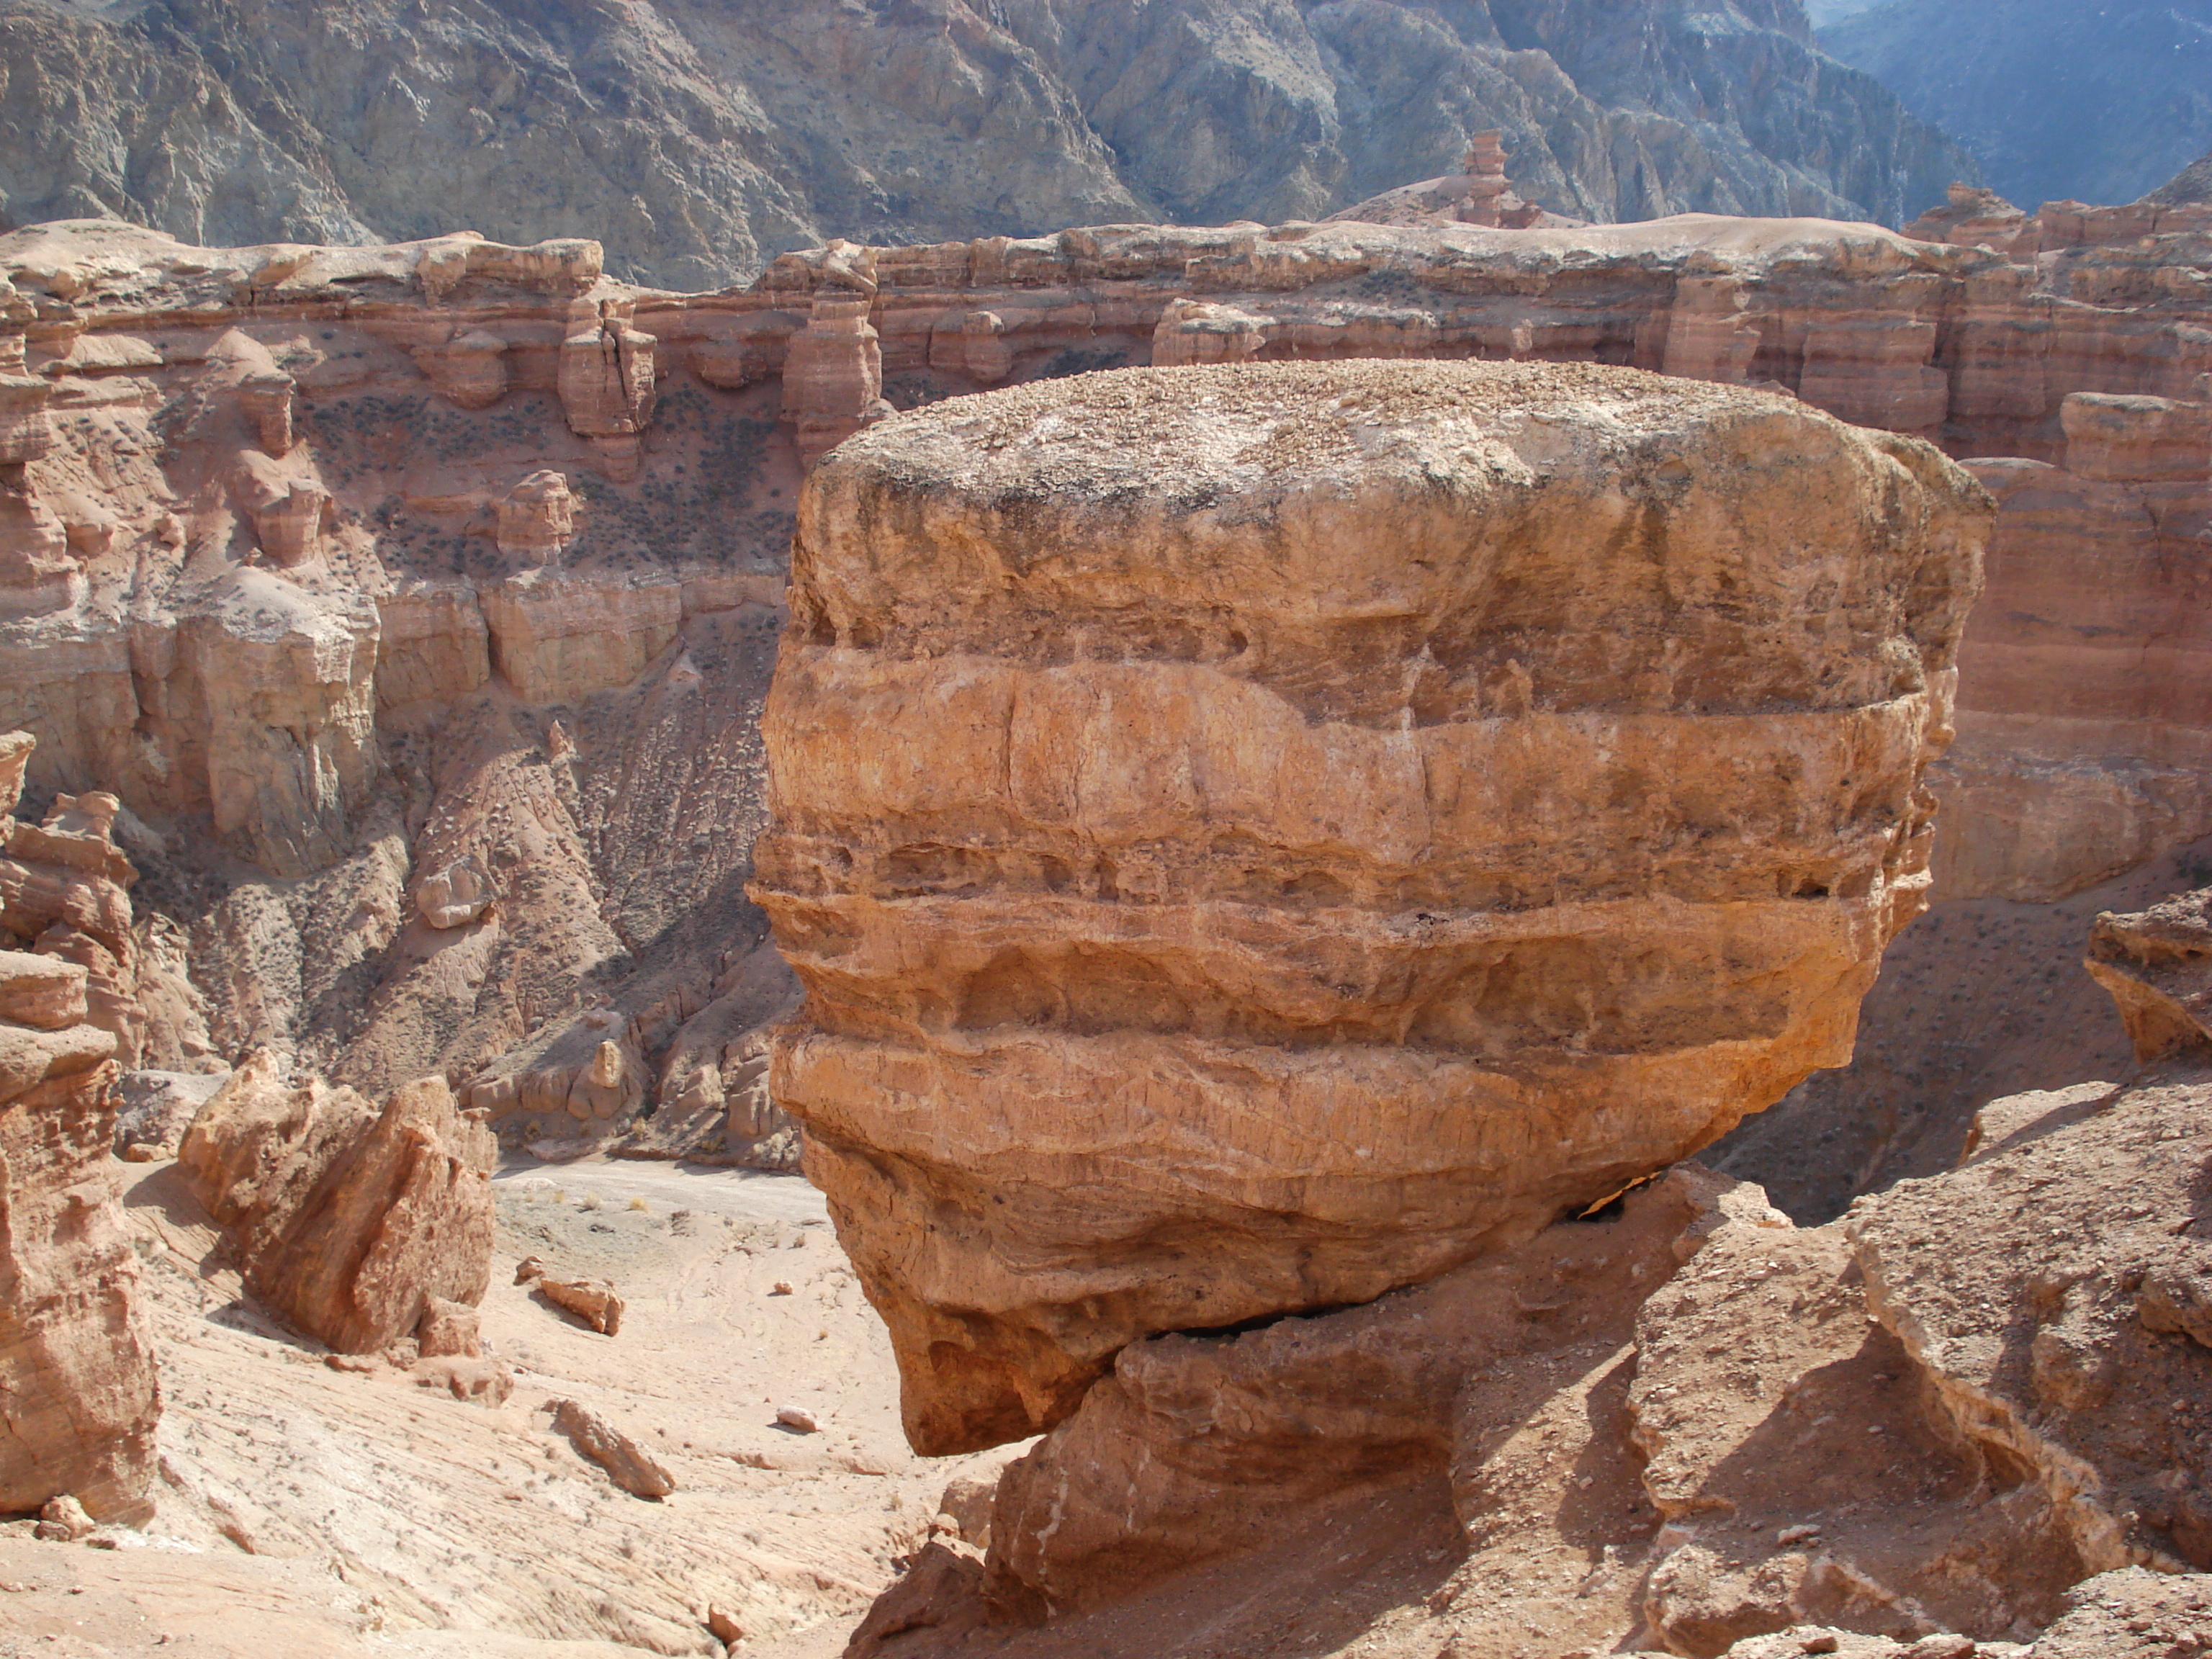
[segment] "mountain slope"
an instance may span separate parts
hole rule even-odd
[[[1796,0],[364,0],[342,6],[258,0],[0,0],[0,215],[13,225],[64,216],[125,216],[198,243],[385,240],[472,228],[504,240],[578,234],[604,239],[617,275],[693,289],[743,278],[778,252],[836,235],[894,241],[1040,232],[1083,222],[1310,217],[1453,166],[1472,131],[1504,127],[1521,193],[1560,210],[1604,220],[1692,210],[1898,220],[1927,204],[1969,163],[1870,79],[1819,54]]]
[[[2070,198],[2097,204],[2131,203],[2212,147],[2212,0],[1892,0],[1823,29],[1818,39],[1828,52],[1873,75],[1898,93],[1908,108],[1955,136],[1978,157],[1992,187],[2031,210],[2044,201]]]

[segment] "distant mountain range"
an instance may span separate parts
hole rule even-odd
[[[1869,7],[1847,0],[1812,0],[1815,21],[1829,21],[1818,37],[1826,52],[1876,76],[1922,118],[1940,125],[1974,153],[1990,186],[2030,211],[2046,200],[2073,198],[2099,204],[2130,203],[2156,187],[2212,147],[2212,0],[1890,0]]]
[[[1972,161],[1870,77],[1820,53],[1797,0],[0,0],[0,216],[15,224],[61,216],[125,216],[201,244],[397,240],[466,228],[506,240],[598,236],[620,276],[694,289],[745,279],[776,252],[838,235],[890,242],[1036,233],[1088,222],[1313,218],[1395,186],[1453,170],[1472,131],[1502,127],[1520,194],[1578,217],[1636,220],[1687,210],[1904,221],[1934,202]]]

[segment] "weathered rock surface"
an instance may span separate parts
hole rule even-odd
[[[1036,233],[1082,222],[1307,217],[1450,167],[1474,133],[1504,124],[1531,198],[1587,218],[1646,218],[1687,210],[1901,219],[1972,163],[1875,82],[1817,54],[1797,9],[1765,0],[1637,0],[1626,11],[1595,3],[1279,5],[1260,0],[1173,0],[1133,15],[1122,0],[924,6],[920,11],[653,4],[549,21],[526,6],[409,8],[378,0],[346,15],[284,0],[239,0],[141,15],[8,0],[0,44],[8,94],[7,222],[121,216],[194,241],[350,243],[439,235],[466,221],[510,241],[567,234],[604,236],[623,275],[669,287],[716,288],[749,276],[778,252],[842,234],[897,242]]]
[[[601,1466],[616,1486],[636,1497],[658,1499],[675,1491],[675,1481],[665,1466],[601,1416],[572,1400],[551,1402],[556,1428],[568,1437],[579,1453]]]
[[[2152,1060],[2179,1054],[2212,1058],[2212,889],[2172,897],[2138,915],[2100,914],[2092,933],[2086,969],[2112,996],[2139,1060]]]
[[[463,1115],[441,1079],[428,1079],[395,1091],[380,1110],[356,1091],[315,1079],[289,1084],[274,1054],[255,1050],[193,1121],[179,1155],[195,1195],[226,1231],[248,1288],[278,1317],[340,1352],[371,1353],[410,1334],[439,1299],[474,1305],[489,1283],[492,1210],[489,1181],[496,1145],[481,1120]]]
[[[1319,1606],[1351,1604],[1372,1647],[1402,1656],[1446,1650],[1486,1659],[1601,1651],[1752,1656],[1831,1651],[1952,1659],[2023,1640],[2113,1587],[2067,1593],[2098,1566],[2077,1553],[2064,1505],[2033,1475],[1965,1442],[1905,1343],[1868,1318],[1869,1291],[1846,1224],[1799,1231],[1751,1188],[1684,1165],[1592,1220],[1559,1224],[1526,1243],[1367,1305],[1228,1334],[1160,1336],[1131,1346],[1077,1412],[1000,1476],[985,1555],[945,1539],[880,1600],[850,1652],[1039,1656],[1153,1641],[1167,1652],[1261,1651],[1288,1632],[1315,1640]],[[1976,1316],[1976,1330],[2003,1331],[2019,1314],[2002,1301]],[[1359,1538],[1378,1553],[1330,1587]]]
[[[1863,1204],[1846,1222],[1871,1310],[1927,1374],[1959,1443],[2010,1483],[2040,1492],[2085,1566],[2094,1572],[2136,1564],[2203,1571],[2212,1559],[2212,1512],[2203,1403],[2212,1383],[2212,1348],[2190,1332],[2212,1261],[2203,1238],[2206,1078],[2186,1071],[2150,1078],[2102,1103],[2046,1097],[2044,1112],[1993,1133],[1955,1174],[1905,1183]]]
[[[103,1522],[141,1522],[150,1516],[159,1397],[151,1337],[141,1301],[140,1267],[123,1224],[109,1153],[114,1130],[117,1033],[94,1022],[86,963],[73,958],[80,921],[111,937],[129,933],[128,867],[100,828],[38,830],[11,817],[30,745],[15,732],[0,739],[0,827],[9,831],[0,867],[0,937],[36,939],[36,953],[0,950],[0,1514],[19,1514],[58,1501]]]
[[[922,1449],[983,1445],[1049,1426],[1133,1337],[1369,1298],[1515,1240],[1691,1151],[1819,1066],[1841,1064],[1883,943],[1922,903],[1927,828],[1920,774],[1947,738],[1952,653],[1978,584],[1985,498],[1931,448],[1855,432],[1782,399],[1601,368],[1348,366],[1137,373],[994,395],[897,422],[842,447],[809,483],[794,556],[793,615],[765,720],[775,813],[753,886],[810,998],[775,1053],[776,1096],[808,1127],[808,1162],[901,1353],[909,1433]]]

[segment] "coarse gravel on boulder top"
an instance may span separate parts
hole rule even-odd
[[[888,420],[844,442],[826,465],[888,473],[910,483],[958,482],[967,488],[1049,489],[1092,497],[1158,494],[1171,477],[1176,494],[1197,505],[1214,489],[1297,482],[1333,473],[1400,441],[1480,446],[1486,428],[1541,422],[1570,412],[1642,435],[1735,416],[1756,419],[1784,411],[1815,420],[1829,419],[1792,398],[1607,364],[1356,361],[1128,368],[1026,384],[928,406]]]

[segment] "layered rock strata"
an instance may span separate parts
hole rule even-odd
[[[99,828],[69,826],[66,808],[43,831],[13,817],[29,744],[13,732],[0,739],[0,823],[9,832],[0,865],[0,938],[34,947],[0,951],[0,1515],[35,1511],[51,1500],[73,1498],[94,1520],[137,1523],[149,1518],[160,1396],[137,1260],[118,1200],[110,1154],[116,1115],[114,1058],[123,1042],[97,1006],[99,980],[76,945],[97,945],[88,928],[128,936],[130,868]]]
[[[1931,777],[1960,831],[1938,843],[1945,890],[2037,900],[2075,890],[2208,826],[2190,604],[2204,473],[2185,437],[2206,372],[2205,245],[2186,204],[2037,214],[1997,237],[1977,196],[1921,243],[1862,225],[1684,216],[1652,225],[1551,228],[1127,225],[897,248],[842,244],[781,258],[747,290],[645,294],[606,279],[596,243],[508,247],[461,234],[394,247],[191,249],[112,223],[35,228],[0,240],[0,376],[1,450],[0,602],[0,721],[38,732],[35,790],[115,797],[148,881],[137,925],[180,995],[149,1018],[143,1066],[191,1072],[267,1044],[376,1096],[433,1070],[485,1091],[510,1143],[624,1142],[638,1151],[785,1159],[793,1132],[758,1090],[759,1027],[791,993],[789,976],[752,973],[764,923],[741,896],[762,794],[757,716],[779,623],[790,508],[805,460],[890,408],[1107,365],[1346,357],[1591,359],[1791,392],[1833,412],[1922,434],[1972,458],[2004,505],[1986,605],[1965,645],[1960,741]],[[624,1054],[617,1115],[568,1109],[606,1041]],[[2142,398],[2162,400],[2167,438],[2114,434]],[[1518,185],[1534,154],[1517,131],[1507,137]],[[435,894],[447,872],[467,872],[465,898]],[[2132,671],[2138,635],[2163,644]]]
[[[2085,969],[2113,998],[2138,1060],[2150,1061],[2180,1054],[2201,1061],[2212,1057],[2212,889],[2171,897],[2143,912],[2130,915],[2100,914],[2094,926]]]
[[[288,1083],[275,1056],[264,1049],[252,1054],[197,1115],[178,1153],[191,1190],[226,1233],[246,1285],[280,1319],[343,1353],[374,1352],[410,1334],[443,1303],[478,1304],[489,1282],[493,1220],[489,1180],[496,1146],[480,1115],[464,1115],[441,1079],[428,1079],[395,1091],[380,1109],[353,1091],[313,1079]]]
[[[774,816],[753,887],[809,997],[773,1059],[776,1097],[807,1126],[810,1164],[898,1350],[908,1435],[933,1451],[1014,1439],[1059,1419],[1129,1340],[1372,1297],[1516,1239],[1682,1156],[1820,1066],[1842,1064],[1884,943],[1923,903],[1930,808],[1920,777],[1947,738],[1954,649],[1978,583],[1987,498],[1929,447],[1865,434],[1772,397],[1597,368],[1351,365],[1129,373],[993,395],[900,422],[841,448],[809,483],[794,553],[793,611],[765,717]]]

